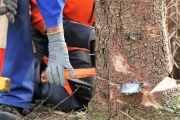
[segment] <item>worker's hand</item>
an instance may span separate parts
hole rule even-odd
[[[64,86],[66,82],[64,72],[65,67],[69,72],[71,76],[71,78],[75,78],[75,74],[74,70],[69,61],[69,57],[68,53],[67,46],[64,39],[64,33],[62,32],[60,33],[59,33],[48,35],[49,43],[48,45],[49,49],[49,56],[48,65],[46,71],[46,77],[50,83],[54,83],[58,85]]]
[[[18,5],[17,4],[17,0],[3,0],[3,1],[6,6],[0,7],[0,15],[2,15],[6,14],[8,18],[9,23],[14,23],[15,21],[14,15],[18,14],[17,13],[16,8],[17,10]]]

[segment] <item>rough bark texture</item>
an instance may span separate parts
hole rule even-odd
[[[96,50],[97,54],[97,68],[100,73],[98,75],[104,74],[109,75],[108,80],[113,83],[132,82],[145,82],[153,86],[154,86],[171,73],[172,67],[169,56],[168,40],[166,38],[167,36],[165,22],[167,21],[163,21],[163,2],[160,0],[153,0],[145,1],[137,0],[135,1],[129,0],[124,1],[120,0],[112,1],[104,0],[104,4],[102,1],[97,2],[97,37],[96,36],[97,44]],[[102,64],[103,66],[99,65]]]
[[[117,112],[127,107],[128,106],[141,107],[143,93],[140,93],[128,96],[120,94],[120,83],[133,82],[144,83],[146,90],[150,91],[160,82],[167,76],[171,75],[173,69],[173,65],[171,59],[171,50],[169,41],[168,36],[168,31],[166,15],[165,8],[166,4],[166,0],[96,0],[96,42],[96,58],[97,72],[98,72],[96,88],[95,97],[99,102],[103,104],[107,102],[110,108],[108,111],[115,111]],[[153,99],[155,99],[159,93],[157,93]],[[166,91],[165,94],[170,92]]]

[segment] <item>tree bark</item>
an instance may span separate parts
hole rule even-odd
[[[113,111],[120,112],[127,107],[142,108],[142,100],[145,93],[142,92],[128,96],[120,93],[120,84],[130,82],[141,83],[145,84],[142,90],[147,91],[151,91],[159,83],[166,77],[173,77],[172,73],[174,64],[172,60],[171,46],[169,38],[169,32],[172,27],[167,26],[168,22],[172,23],[172,20],[167,21],[166,16],[170,10],[166,11],[166,6],[169,2],[165,0],[96,0],[96,65],[98,74],[97,78],[96,89],[94,98],[104,105],[107,104],[109,105],[109,114]],[[177,92],[176,87],[173,92]],[[176,78],[179,79],[176,72]]]

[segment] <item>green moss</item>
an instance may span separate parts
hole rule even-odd
[[[177,95],[176,98],[175,96],[173,100],[166,103],[162,104],[163,108],[170,112],[174,113],[177,117],[178,116],[180,115],[180,95]]]
[[[107,105],[103,105],[99,104],[96,100],[93,100],[89,103],[88,108],[88,116],[90,119],[91,120],[104,120],[108,119],[110,115],[109,110],[109,106]]]
[[[177,108],[175,112],[169,111],[166,109],[156,109],[153,107],[148,107],[140,106],[140,108],[134,107],[129,107],[125,109],[121,110],[114,111],[110,110],[109,105],[104,105],[98,104],[98,102],[94,100],[90,102],[88,109],[88,115],[90,119],[91,120],[130,120],[129,116],[135,120],[179,120],[180,118],[179,119],[180,110],[178,109]],[[179,106],[179,100],[178,102],[177,100],[173,102],[175,104],[173,105]],[[123,114],[122,112],[126,113],[128,115]],[[178,95],[178,101],[180,97]]]

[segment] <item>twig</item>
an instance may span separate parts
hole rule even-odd
[[[74,92],[63,100],[61,101],[55,106],[51,109],[50,110],[52,111],[61,104],[69,98],[74,94],[75,94],[80,87],[78,86],[75,91],[72,91]],[[43,119],[46,120],[52,117],[51,115],[50,117]],[[65,115],[65,117],[67,116],[69,115]]]
[[[120,110],[121,113],[126,116],[132,120],[136,120],[134,119],[126,113]]]
[[[141,118],[141,120],[146,120],[142,118]]]
[[[65,101],[73,95],[73,94],[77,92],[77,90],[81,87],[78,86],[74,92],[63,100],[50,110],[54,110],[54,109]]]
[[[134,108],[141,112],[145,114],[146,113],[139,108],[135,106],[130,105],[132,106],[129,107]]]
[[[171,35],[170,34],[168,39],[170,39],[174,36],[175,32],[175,30]]]
[[[52,114],[52,115],[47,118],[47,117],[40,118],[43,120],[52,120],[53,116],[54,117],[56,116]]]
[[[84,108],[82,108],[76,111],[71,111],[68,115],[64,116],[66,117],[70,116],[73,112],[79,112],[84,109],[86,109],[87,112],[87,107],[84,106]]]
[[[38,106],[29,114],[27,116],[23,118],[23,120],[32,114],[34,114],[34,113],[45,101],[49,98],[51,90],[49,93],[49,94],[45,100]]]
[[[84,109],[86,109],[87,112],[87,107],[84,106],[84,108],[82,108],[76,111],[77,112],[79,112],[83,110]],[[73,110],[72,112],[74,112]]]
[[[35,117],[36,115],[36,118],[40,119],[40,117],[34,113],[32,113]]]

